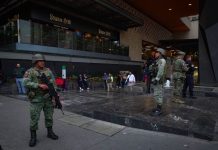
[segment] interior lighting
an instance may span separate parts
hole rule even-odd
[[[167,9],[170,11],[172,11],[172,8]]]
[[[187,4],[190,6],[192,6],[192,3]]]

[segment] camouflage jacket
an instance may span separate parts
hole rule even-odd
[[[163,81],[165,77],[166,67],[166,63],[165,59],[161,57],[162,58],[157,59],[156,62],[149,66],[149,71],[150,69],[152,73],[153,72],[152,78],[156,78],[155,79]]]
[[[174,79],[178,79],[185,78],[185,72],[188,71],[188,68],[184,60],[182,59],[176,59],[173,65],[173,77]]]
[[[41,102],[44,98],[45,95],[48,95],[48,90],[43,90],[38,86],[43,82],[38,78],[40,77],[42,73],[44,73],[50,81],[52,83],[53,83],[55,88],[56,88],[54,76],[50,69],[46,68],[42,69],[43,70],[38,69],[35,67],[33,67],[26,71],[24,75],[24,84],[27,89],[27,93],[28,97],[31,101],[32,102]]]

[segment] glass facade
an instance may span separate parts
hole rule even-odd
[[[18,42],[28,44],[47,46],[63,48],[77,50],[93,52],[110,54],[126,56],[129,56],[129,48],[124,46],[120,46],[118,41],[113,40],[108,37],[103,36],[99,35],[95,35],[91,33],[86,32],[82,32],[78,30],[71,30],[63,27],[52,25],[47,24],[43,24],[22,20],[17,20],[19,21],[12,22],[0,27],[0,44],[3,45],[10,44]],[[18,35],[18,25],[19,27],[19,33]]]
[[[10,22],[2,26],[0,26],[0,46],[2,46],[18,42],[18,32],[17,21],[12,21],[14,22]]]

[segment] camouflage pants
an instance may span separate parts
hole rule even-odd
[[[40,116],[40,114],[42,110],[44,111],[45,121],[45,126],[47,127],[51,127],[53,124],[53,114],[54,110],[52,102],[49,100],[45,100],[41,102],[31,102],[30,107],[30,118],[31,116],[30,125],[30,129],[33,130],[37,130],[38,128],[38,123]]]
[[[156,84],[158,85],[154,85],[152,86],[154,91],[154,98],[157,104],[162,105],[163,101],[163,85],[161,84]]]
[[[183,87],[184,81],[183,79],[174,79],[174,83],[173,94],[175,97],[181,97]]]

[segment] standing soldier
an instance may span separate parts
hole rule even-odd
[[[173,64],[173,78],[174,84],[173,93],[174,97],[172,101],[176,103],[180,103],[183,104],[184,102],[181,98],[182,90],[185,78],[185,72],[188,71],[188,68],[184,60],[183,59],[185,55],[185,53],[181,51],[178,51],[176,55],[177,55],[176,58],[175,62]]]
[[[30,101],[30,126],[31,138],[29,142],[29,146],[32,147],[36,145],[36,131],[38,128],[38,123],[40,116],[41,111],[43,108],[45,119],[45,125],[47,129],[48,133],[47,132],[47,137],[57,141],[58,137],[52,130],[53,122],[53,113],[54,109],[52,99],[49,95],[48,92],[48,86],[45,84],[40,80],[40,76],[44,73],[50,81],[50,82],[54,84],[54,78],[53,74],[50,69],[46,68],[45,65],[45,58],[43,55],[39,54],[35,54],[32,59],[32,63],[35,65],[24,73],[24,84],[28,91],[27,94]]]
[[[164,58],[163,59],[163,55],[165,55],[165,50],[159,47],[155,53],[155,57],[156,61],[149,67],[149,69],[151,72],[151,82],[153,86],[154,92],[154,99],[155,99],[157,104],[156,108],[153,109],[151,115],[155,116],[159,116],[162,112],[163,96],[163,85],[165,78],[165,70],[166,62]]]

